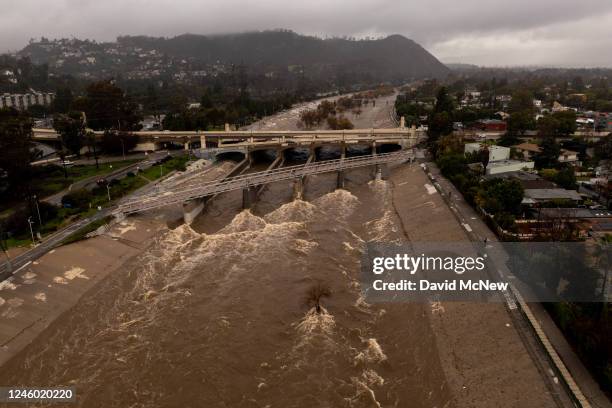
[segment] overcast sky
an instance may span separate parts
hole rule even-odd
[[[72,37],[114,41],[117,35],[138,34],[161,36],[173,36],[188,32],[202,34],[285,28],[304,34],[364,36],[371,35],[402,34],[418,42],[444,62],[460,62],[491,66],[544,65],[577,66],[612,66],[612,0],[248,0],[0,0],[0,51],[17,50],[26,45],[29,39],[44,36],[51,38]]]

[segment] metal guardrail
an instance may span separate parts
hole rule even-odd
[[[121,203],[114,212],[114,214],[127,214],[139,212],[185,202],[194,199],[230,191],[245,189],[273,182],[300,178],[309,175],[393,162],[407,160],[413,156],[413,152],[408,150],[398,152],[332,160],[304,165],[293,166],[270,170],[227,178],[222,181],[203,182],[199,185],[158,194],[151,197],[143,197]]]

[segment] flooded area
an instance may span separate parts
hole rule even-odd
[[[361,299],[357,274],[365,240],[405,241],[392,212],[388,181],[374,181],[371,168],[349,172],[346,190],[335,190],[336,175],[317,175],[307,181],[305,200],[291,201],[291,183],[269,184],[254,209],[241,211],[241,194],[232,192],[219,197],[192,226],[183,225],[158,237],[149,250],[120,273],[112,275],[42,337],[2,369],[0,384],[76,385],[80,406],[95,406],[325,407],[422,406],[444,406],[450,400],[424,305],[369,305]],[[321,301],[320,314],[308,301],[309,292],[318,285],[329,292]]]
[[[39,386],[75,386],[79,407],[307,407],[389,407],[522,406],[536,394],[541,406],[551,406],[548,394],[501,305],[392,303],[368,304],[361,294],[359,280],[360,263],[367,241],[405,243],[415,239],[466,240],[463,230],[437,194],[427,190],[427,179],[418,164],[402,164],[392,169],[389,180],[376,180],[374,167],[346,171],[344,188],[338,189],[337,173],[312,175],[305,178],[303,199],[294,199],[294,181],[274,182],[263,187],[255,204],[245,211],[241,191],[226,192],[213,198],[191,225],[172,223],[148,241],[147,247],[89,290],[78,303],[48,327],[35,340],[1,367],[0,384]],[[309,158],[309,149],[291,149],[284,154],[284,165],[304,163]],[[247,172],[263,171],[275,160],[274,152],[260,153]],[[181,217],[179,207],[133,217],[137,220]],[[339,148],[325,147],[316,151],[318,161],[339,157]],[[387,105],[378,102],[375,117],[388,119]],[[346,156],[371,153],[367,147],[351,147]],[[209,170],[222,174],[235,164],[228,161]],[[70,276],[79,276],[83,272],[72,268]],[[494,323],[481,324],[485,315]]]

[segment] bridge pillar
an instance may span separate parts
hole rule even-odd
[[[298,177],[294,182],[293,191],[293,199],[296,200],[301,200],[303,197],[304,182],[302,177]]]
[[[225,132],[230,132],[230,127],[229,123],[225,123]]]
[[[309,156],[306,164],[312,163],[312,162],[316,161],[316,147],[315,145],[311,145],[309,148]]]
[[[345,181],[344,172],[345,171],[341,170],[337,172],[337,188],[339,189],[343,189],[345,186]]]
[[[373,141],[372,144],[372,155],[376,155],[377,153],[376,148],[377,146],[376,141]]]
[[[384,180],[388,179],[390,172],[389,168],[387,164],[377,164],[376,167],[375,174],[375,178],[377,181]]]
[[[255,204],[257,197],[257,189],[253,187],[247,187],[242,190],[243,194],[243,209],[249,209],[251,208],[253,204]]]
[[[253,154],[252,150],[247,147],[245,152],[246,158],[248,161],[248,162],[247,166],[250,167],[253,163]]]
[[[406,117],[402,116],[400,118],[400,128],[405,128],[405,118]]]
[[[206,202],[206,198],[200,198],[198,199],[191,200],[183,203],[183,216],[184,222],[188,225],[192,223],[195,219],[203,210]]]
[[[346,145],[347,144],[343,143],[341,145],[341,159],[344,159],[346,156]]]

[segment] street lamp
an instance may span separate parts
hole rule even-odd
[[[109,203],[111,201],[110,192],[110,186],[108,182],[106,185],[107,191],[108,199]]]
[[[39,224],[42,228],[42,220],[39,208],[38,200],[36,195],[33,196],[36,208],[39,221]]]
[[[31,215],[27,220],[28,222],[31,234],[31,237],[33,245],[35,245],[35,241],[33,231],[32,224],[33,226],[33,221],[31,221],[31,217],[32,219]]]

